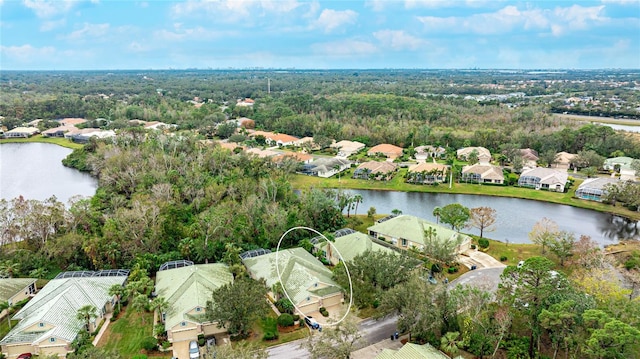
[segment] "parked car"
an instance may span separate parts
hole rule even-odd
[[[318,322],[313,318],[309,316],[306,316],[304,319],[307,325],[308,325],[313,329],[319,329],[320,326]]]
[[[199,347],[197,341],[191,341],[189,344],[189,359],[199,359],[200,357]]]
[[[30,353],[22,353],[24,354],[20,354],[17,358],[18,359],[30,359],[32,358],[32,354]]]
[[[429,283],[433,284],[437,284],[437,281],[433,276],[429,276],[428,281]]]

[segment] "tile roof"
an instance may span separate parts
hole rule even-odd
[[[390,162],[366,161],[368,162],[361,163],[357,168],[358,170],[365,169],[369,170],[373,174],[377,174],[379,173],[384,174],[395,171],[397,170],[398,166],[396,163]]]
[[[332,244],[338,251],[344,261],[349,261],[354,259],[355,257],[368,251],[375,252],[380,252],[397,253],[391,249],[376,243],[366,234],[359,232],[353,233],[336,238]],[[320,244],[321,249],[328,253],[328,245],[326,241]],[[337,253],[333,255],[334,259],[339,257]]]
[[[169,304],[169,307],[166,312],[165,324],[166,328],[171,328],[181,322],[186,320],[198,322],[203,322],[202,318],[196,318],[185,314],[197,307],[206,308],[207,301],[211,299],[211,294],[213,290],[218,288],[233,281],[233,276],[226,265],[221,263],[215,263],[213,264],[201,264],[159,271],[156,275],[156,291],[157,295],[166,299]]]
[[[22,290],[30,285],[37,280],[33,278],[0,278],[0,302],[6,301]]]
[[[0,342],[0,344],[33,343],[52,336],[69,341],[73,341],[83,326],[82,321],[76,318],[78,310],[85,305],[94,305],[99,311],[112,297],[108,293],[110,287],[115,284],[123,284],[128,276],[110,276],[106,277],[86,277],[54,279],[50,281],[18,312],[12,318],[20,321]],[[26,329],[41,322],[54,326],[46,332],[27,332]]]
[[[583,190],[587,188],[594,189],[603,189],[608,184],[617,184],[621,182],[618,178],[606,177],[597,177],[591,178],[586,179],[581,183],[576,191]]]
[[[367,153],[370,154],[382,153],[388,156],[401,156],[403,152],[402,148],[394,145],[388,144],[379,144],[369,149]]]
[[[527,176],[540,178],[540,184],[558,184],[565,185],[568,179],[568,175],[567,172],[561,171],[556,170],[551,168],[537,167],[530,169],[526,170],[521,173],[520,178],[527,177]]]
[[[483,147],[463,147],[465,148],[458,149],[456,154],[458,158],[467,158],[474,150],[478,152],[478,157],[482,156],[486,156],[491,157],[491,153],[490,152],[487,148]]]
[[[468,173],[479,174],[482,179],[500,180],[504,180],[504,175],[500,167],[485,163],[477,163],[473,165],[468,165],[463,167],[462,172],[464,174]]]
[[[469,237],[453,230],[433,223],[421,218],[409,215],[400,215],[369,227],[368,230],[374,232],[390,237],[397,238],[403,238],[418,244],[424,245],[424,231],[431,227],[435,229],[438,238],[442,240],[449,239],[459,236],[464,238]]]
[[[425,163],[420,163],[416,165],[410,166],[408,170],[410,172],[430,172],[435,170],[439,170],[444,172],[444,173],[448,172],[448,170],[449,166],[443,164],[424,162]]]
[[[319,260],[302,248],[297,247],[267,254],[256,257],[243,259],[243,262],[253,277],[265,279],[266,283],[269,288],[279,281],[277,274],[276,263],[276,256],[278,256],[278,267],[280,271],[282,279],[282,284],[286,289],[294,304],[299,303],[309,297],[314,296],[323,296],[336,293],[342,290],[332,279],[332,272],[322,264]],[[330,286],[319,290],[313,290],[316,283],[321,283]]]
[[[87,120],[83,118],[64,118],[60,120],[57,121],[62,125],[76,125],[81,124],[87,122]]]
[[[428,343],[421,345],[410,343],[406,343],[403,347],[398,350],[384,349],[380,354],[375,357],[375,359],[450,359],[448,356],[429,344]]]

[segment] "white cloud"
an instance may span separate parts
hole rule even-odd
[[[40,26],[40,31],[47,32],[63,26],[67,23],[65,19],[61,19],[59,20],[45,21],[44,20]]]
[[[509,5],[495,12],[476,14],[466,17],[443,17],[425,16],[416,18],[423,23],[427,31],[442,31],[464,33],[472,33],[484,35],[493,34],[501,34],[516,29],[531,31],[547,31],[557,36],[562,34],[568,30],[587,30],[591,25],[605,23],[610,20],[603,15],[604,6],[584,7],[577,5],[569,7],[558,7],[552,10],[548,9],[530,8],[520,10],[517,6]]]
[[[411,35],[401,30],[383,30],[372,33],[373,35],[383,46],[391,48],[395,50],[416,50],[426,45],[427,43],[426,41],[417,37]]]
[[[199,26],[192,28],[183,27],[183,23],[175,23],[172,30],[158,30],[153,33],[155,39],[162,41],[169,41],[198,40],[209,40],[226,36],[234,35],[232,31],[213,31]]]
[[[602,3],[606,3],[622,5],[638,5],[640,1],[636,0],[602,0]]]
[[[345,25],[354,24],[356,21],[359,14],[352,10],[347,10],[341,11],[330,9],[324,9],[321,13],[317,20],[313,24],[313,28],[320,28],[324,30],[324,32],[329,33]]]
[[[110,25],[107,23],[100,24],[96,24],[84,23],[83,27],[80,29],[72,32],[63,38],[71,41],[75,41],[94,40],[102,37],[108,34],[110,30]]]
[[[421,7],[426,8],[458,7],[470,7],[475,8],[482,7],[490,5],[494,5],[497,3],[507,1],[505,0],[438,0],[405,0],[404,5],[406,9],[412,9]]]
[[[0,46],[0,53],[4,59],[4,56],[11,61],[18,62],[24,62],[29,63],[39,61],[44,58],[52,58],[56,53],[56,48],[49,46],[38,48],[34,47],[29,44],[19,46]]]
[[[264,15],[264,13],[279,14],[289,13],[303,5],[296,0],[213,0],[209,1],[187,0],[189,1],[176,3],[172,8],[173,15],[178,17],[199,16],[211,16],[213,20],[224,22],[232,22],[245,21],[252,15]]]
[[[379,50],[376,46],[368,42],[354,39],[347,39],[339,41],[322,43],[318,43],[311,45],[311,49],[318,55],[333,57],[341,57],[364,56],[370,55],[375,53]]]
[[[35,12],[36,16],[40,18],[49,18],[57,15],[66,13],[72,9],[77,2],[78,1],[72,0],[24,0],[23,5]]]

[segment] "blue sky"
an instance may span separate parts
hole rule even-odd
[[[640,68],[640,0],[549,1],[467,0],[376,0],[364,1],[244,0],[130,1],[94,0],[88,1],[0,0],[0,70],[40,70],[242,68],[256,67],[271,68],[506,68],[511,69],[590,68]]]

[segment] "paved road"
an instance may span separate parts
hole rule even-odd
[[[499,267],[497,268],[482,268],[470,271],[460,276],[449,284],[450,288],[454,287],[459,284],[462,285],[468,285],[488,290],[495,293],[498,288],[498,285],[500,281],[500,277],[506,267]]]
[[[397,316],[382,319],[378,321],[371,319],[367,319],[358,324],[361,330],[368,342],[368,345],[379,342],[390,337],[390,335],[396,331]],[[297,358],[304,359],[311,358],[307,350],[299,347],[306,339],[299,340],[268,348],[269,358],[284,359],[288,359]]]

